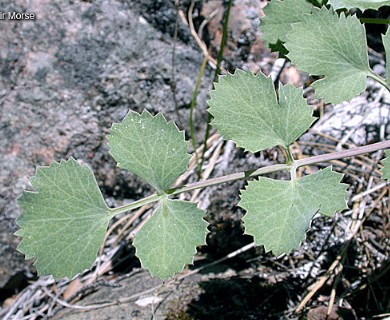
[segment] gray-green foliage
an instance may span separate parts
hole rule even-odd
[[[107,207],[100,192],[92,172],[88,167],[70,159],[59,164],[54,162],[48,167],[39,167],[36,176],[30,180],[37,192],[25,192],[19,200],[23,213],[17,222],[21,229],[15,234],[24,238],[18,249],[25,254],[27,258],[36,258],[35,264],[40,274],[52,274],[57,278],[66,277],[71,278],[91,266],[103,241],[109,220],[114,216],[115,212]],[[186,170],[189,158],[184,134],[171,122],[167,122],[161,114],[154,116],[145,111],[141,114],[130,112],[121,124],[115,124],[109,137],[111,153],[121,166],[137,174],[162,193]],[[137,253],[143,265],[149,268],[154,275],[164,279],[180,271],[186,263],[191,263],[196,246],[204,243],[207,223],[203,220],[204,212],[191,202],[169,200],[161,196],[159,206],[151,220],[145,226],[139,234],[142,241],[136,240]],[[147,230],[154,230],[149,236]]]
[[[220,76],[219,83],[215,83],[215,88],[210,94],[211,99],[207,102],[210,107],[209,111],[214,117],[212,124],[225,138],[234,140],[238,146],[252,152],[263,150],[277,145],[288,146],[307,130],[315,120],[312,116],[312,108],[307,105],[303,95],[302,89],[298,89],[290,85],[281,85],[278,100],[274,88],[272,79],[260,73],[256,76],[249,72],[237,70],[233,75]]]
[[[334,211],[346,209],[347,185],[339,183],[343,175],[334,172],[329,168],[297,180],[286,181],[261,178],[257,181],[251,181],[245,190],[241,191],[241,199],[239,206],[248,211],[243,219],[246,233],[254,237],[256,244],[265,246],[266,251],[271,251],[276,255],[288,252],[299,247],[300,243],[305,239],[305,233],[313,216],[318,212],[333,217]]]
[[[52,274],[56,278],[67,276],[70,280],[74,275],[90,267],[96,258],[97,252],[104,239],[108,223],[112,216],[104,201],[97,184],[92,171],[88,166],[80,164],[72,158],[67,161],[54,162],[48,167],[38,167],[35,177],[31,178],[31,184],[36,191],[32,192],[27,191],[17,200],[24,213],[16,220],[20,228],[15,234],[24,238],[17,249],[26,255],[26,259],[36,258],[35,265],[39,274],[44,275]]]
[[[203,219],[205,212],[197,207],[196,204],[185,201],[163,199],[151,218],[136,236],[134,243],[136,249],[136,253],[140,258],[142,266],[150,271],[152,275],[157,276],[161,279],[166,279],[170,277],[174,274],[181,271],[185,265],[193,263],[193,256],[196,252],[196,246],[204,244],[207,231],[207,224]]]
[[[384,166],[382,170],[382,178],[385,179],[390,180],[390,150],[385,151],[386,157],[384,160],[382,160],[383,167]]]
[[[160,113],[154,117],[145,111],[141,115],[131,111],[120,124],[113,125],[112,130],[108,138],[111,153],[120,166],[138,175],[163,194],[171,185],[187,168],[190,155],[186,152],[189,144],[185,141],[184,132],[180,132],[173,122],[167,122]],[[206,223],[203,219],[204,212],[190,202],[168,200],[163,196],[159,202],[158,208],[136,237],[134,243],[138,257],[145,268],[149,269],[151,273],[161,279],[165,279],[182,270],[185,264],[191,263],[197,245],[205,243]]]
[[[367,10],[368,9],[378,9],[383,6],[390,6],[390,1],[388,0],[328,0],[328,3],[332,5],[334,9],[338,9],[345,8],[347,9],[358,8],[363,11]]]
[[[386,54],[386,70],[387,76],[386,80],[389,85],[390,85],[390,27],[388,27],[388,29],[385,35],[382,35],[382,39]]]
[[[278,42],[284,43],[287,40],[286,35],[291,29],[291,25],[294,23],[301,22],[305,15],[309,14],[316,8],[305,0],[272,0],[264,9],[265,18],[264,16],[261,20],[260,29],[263,35],[262,39],[266,42],[273,48],[277,50],[282,49]]]
[[[324,8],[306,17],[303,22],[292,25],[292,31],[287,34],[287,41],[285,45],[289,52],[288,56],[295,65],[300,69],[312,75],[323,76],[323,78],[314,82],[312,85],[315,90],[315,94],[317,98],[324,98],[326,102],[338,103],[349,100],[364,91],[366,87],[366,79],[370,74],[370,69],[368,61],[367,47],[365,29],[356,16],[350,16],[346,17],[343,13],[339,16],[330,10]]]
[[[159,278],[166,279],[183,269],[186,264],[192,263],[196,246],[204,244],[208,225],[203,219],[205,212],[194,203],[169,199],[174,193],[169,188],[187,168],[189,158],[184,133],[160,114],[153,116],[145,110],[141,115],[131,111],[121,123],[114,124],[108,139],[111,153],[120,167],[136,174],[157,190],[158,194],[148,198],[158,202],[153,214],[136,236],[134,244],[142,265]],[[17,220],[20,230],[15,233],[23,238],[18,249],[29,259],[33,257],[39,274],[52,274],[57,278],[65,276],[70,278],[91,266],[102,243],[110,219],[124,208],[108,209],[91,170],[72,158],[68,161],[54,162],[48,167],[39,167],[31,182],[35,191],[25,191],[18,201],[23,213]],[[365,89],[366,76],[370,76],[384,84],[385,80],[379,78],[369,69],[364,28],[355,16],[338,15],[331,10],[315,8],[302,0],[273,0],[265,10],[266,16],[262,22],[262,30],[268,43],[286,43],[291,61],[304,71],[324,78],[313,83],[317,96],[334,103],[350,99]],[[209,109],[214,118],[212,125],[227,139],[232,139],[239,147],[255,152],[279,145],[285,149],[310,127],[314,120],[311,109],[303,98],[303,91],[290,85],[279,85],[279,93],[275,92],[272,80],[261,73],[257,75],[238,70],[233,74],[222,76],[210,95]],[[331,216],[337,211],[346,208],[346,185],[339,182],[342,176],[328,168],[296,180],[294,176],[297,162],[290,158],[284,168],[290,169],[291,180],[287,181],[264,178],[251,182],[242,193],[239,205],[247,211],[244,217],[245,232],[255,237],[255,242],[278,255],[298,247],[303,240],[312,218],[316,212]],[[364,9],[370,5],[375,7],[384,1],[343,1],[329,1],[335,6],[355,6]],[[387,56],[387,83],[390,84],[390,31],[382,37]],[[383,162],[382,177],[390,180],[390,151],[386,151],[387,158]]]
[[[110,153],[117,162],[119,167],[126,169],[136,174],[152,186],[158,191],[162,193],[171,186],[171,185],[181,174],[187,170],[188,163],[190,156],[187,152],[188,144],[185,140],[184,136],[184,132],[180,132],[173,122],[167,122],[162,114],[158,114],[153,116],[145,110],[141,115],[132,111],[127,115],[121,123],[113,125],[108,140],[109,141]]]

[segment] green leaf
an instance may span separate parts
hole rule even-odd
[[[310,3],[305,0],[286,0],[282,1],[278,0],[270,1],[264,9],[265,16],[261,20],[260,28],[262,33],[262,39],[267,42],[273,51],[279,51],[283,47],[282,44],[287,41],[286,35],[291,29],[291,25],[294,23],[301,22],[306,14],[310,14],[314,8]]]
[[[193,257],[196,252],[196,246],[204,244],[207,232],[207,224],[203,219],[205,212],[197,207],[196,204],[185,201],[162,199],[158,208],[150,219],[136,235],[134,243],[137,255],[141,261],[142,267],[148,269],[152,275],[164,280],[183,270],[184,266],[193,262]]]
[[[308,106],[303,96],[302,90],[289,85],[280,85],[279,99],[278,103],[272,79],[259,72],[256,76],[251,73],[238,70],[233,74],[219,77],[219,83],[215,83],[215,88],[210,94],[211,99],[207,102],[210,107],[209,111],[214,117],[212,124],[225,138],[234,140],[238,146],[250,151],[255,152],[278,145],[287,146],[294,141],[308,129],[315,119],[312,115],[312,108]]]
[[[305,234],[314,215],[319,211],[324,215],[333,216],[334,211],[346,209],[346,198],[348,194],[345,189],[347,185],[339,183],[343,175],[333,172],[330,167],[295,181],[281,181],[262,177],[257,181],[249,182],[247,188],[241,192],[241,199],[239,206],[248,211],[243,219],[245,226],[245,233],[254,236],[256,245],[264,245],[267,252],[271,250],[276,255],[289,252],[299,247],[300,243],[305,239]]]
[[[388,151],[385,151],[386,158],[383,160],[382,161],[383,167],[381,173],[382,171],[382,178],[388,180],[390,180],[390,150],[386,150]]]
[[[329,0],[328,3],[332,5],[335,10],[337,9],[344,8],[348,9],[357,8],[363,11],[367,10],[368,9],[378,9],[382,6],[388,6],[390,5],[390,1],[388,0]]]
[[[140,114],[130,111],[121,123],[113,125],[108,139],[110,148],[110,153],[117,162],[119,167],[126,169],[140,177],[161,193],[170,187],[182,173],[186,171],[190,156],[187,152],[188,144],[185,140],[184,132],[179,130],[173,122],[167,122],[163,115],[159,114],[152,116],[149,112],[145,111]]]
[[[326,102],[338,103],[349,100],[366,89],[366,78],[370,73],[368,61],[367,46],[365,30],[356,16],[352,16],[346,17],[343,12],[340,17],[335,12],[323,8],[309,16],[305,17],[304,22],[292,25],[292,29],[287,36],[288,39],[285,45],[289,52],[288,56],[295,65],[301,70],[307,72],[311,75],[324,76],[324,78],[313,83],[315,94],[317,98],[324,98]]]
[[[52,275],[56,278],[67,277],[71,279],[77,274],[90,267],[95,260],[99,249],[104,239],[109,220],[112,216],[104,201],[95,179],[92,171],[88,166],[80,164],[72,158],[67,161],[54,162],[48,167],[38,167],[35,177],[31,178],[31,184],[37,192],[31,192],[25,191],[17,201],[23,211],[16,223],[21,227],[15,234],[23,238],[18,248],[20,252],[24,253],[27,260],[36,257],[35,265],[40,275]]]
[[[385,49],[386,57],[386,64],[387,82],[390,86],[390,28],[389,26],[385,35],[382,35],[382,41]]]

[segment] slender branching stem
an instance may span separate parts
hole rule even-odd
[[[260,168],[256,170],[251,170],[232,174],[220,177],[213,178],[202,181],[189,184],[176,188],[168,190],[167,193],[170,195],[174,195],[185,192],[191,191],[197,189],[234,181],[248,178],[280,171],[290,170],[291,165],[283,164],[277,164],[269,166]]]
[[[297,174],[296,174],[298,166],[297,168],[296,163],[297,162],[293,162],[291,165],[290,170],[290,177],[291,181],[295,181],[297,178]]]
[[[363,23],[372,24],[389,25],[390,23],[390,19],[376,18],[359,18],[360,22]]]
[[[290,165],[290,177],[292,181],[296,180],[296,172],[297,168],[296,163],[294,159],[293,155],[289,147],[284,147],[283,145],[282,149],[285,151],[286,155],[286,164],[289,165]]]
[[[214,82],[216,82],[220,73],[223,55],[224,49],[227,41],[228,29],[229,20],[231,8],[233,3],[233,0],[229,0],[226,11],[225,12],[225,17],[223,25],[223,32],[220,46],[217,59],[217,63],[215,72],[214,77]],[[212,115],[209,112],[208,115],[207,123],[204,140],[204,145],[203,149],[200,163],[201,163],[200,167],[203,167],[204,157],[207,150],[207,141],[209,137],[211,126]]]
[[[325,163],[330,161],[352,157],[374,152],[384,149],[390,149],[390,140],[386,140],[374,144],[336,152],[324,154],[296,160],[291,164],[278,164],[260,168],[253,170],[241,172],[197,182],[185,185],[172,189],[166,190],[166,194],[163,195],[155,194],[145,198],[117,208],[110,209],[111,213],[114,215],[135,209],[147,204],[160,200],[163,197],[176,195],[185,192],[220,184],[249,178],[280,171],[291,171],[303,166],[311,165],[321,163]]]
[[[118,214],[133,210],[143,206],[147,204],[155,202],[161,199],[163,196],[158,194],[154,194],[152,195],[144,198],[137,201],[132,202],[132,203],[121,206],[116,208],[110,209],[110,212],[112,216],[114,216]]]
[[[197,171],[199,180],[201,178],[201,174],[202,168],[201,164],[199,160],[198,154],[196,151],[197,147],[195,134],[193,122],[193,113],[196,102],[197,96],[198,91],[208,59],[208,58],[209,57],[205,56],[202,63],[200,70],[198,74],[197,80],[194,91],[193,96],[190,107],[190,115],[189,124],[190,130],[191,140],[195,155],[196,159]]]
[[[177,97],[177,85],[175,76],[176,72],[176,47],[178,34],[179,12],[180,0],[175,0],[176,17],[175,24],[174,34],[173,38],[172,59],[172,66],[171,85],[171,89],[175,106],[175,110],[178,124],[181,125],[181,121],[180,117],[178,104]]]
[[[386,80],[375,73],[371,70],[370,69],[369,76],[371,78],[379,83],[383,86],[390,92],[390,85]]]
[[[386,141],[379,142],[374,144],[363,146],[341,151],[315,156],[310,157],[302,159],[296,161],[297,168],[308,165],[320,163],[327,162],[334,160],[352,157],[374,152],[384,149],[390,149],[390,140],[384,140]]]

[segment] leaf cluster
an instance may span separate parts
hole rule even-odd
[[[203,218],[206,213],[193,202],[173,199],[172,184],[187,170],[190,157],[184,134],[173,122],[168,122],[162,114],[152,115],[146,111],[139,114],[131,110],[121,123],[114,124],[108,137],[110,153],[120,167],[137,175],[156,190],[156,194],[130,205],[112,209],[107,207],[90,168],[72,158],[67,161],[54,162],[48,167],[39,167],[30,182],[35,191],[25,191],[18,201],[23,212],[17,221],[20,229],[16,234],[23,238],[18,248],[28,258],[36,258],[35,264],[39,274],[53,274],[57,279],[64,276],[71,278],[91,266],[104,239],[108,223],[115,215],[156,201],[154,212],[135,238],[134,245],[143,267],[159,278],[166,279],[181,271],[186,264],[191,264],[198,245],[205,244],[207,225]],[[298,165],[290,153],[289,146],[308,130],[315,120],[312,109],[303,97],[303,89],[280,84],[276,93],[272,79],[261,73],[256,75],[238,69],[234,74],[222,75],[210,94],[209,111],[213,118],[212,125],[226,139],[230,139],[247,152],[256,152],[279,145],[288,155],[284,168],[289,170],[290,180],[278,180],[262,177],[249,183],[241,193],[240,207],[246,211],[244,218],[245,232],[254,237],[256,244],[265,246],[266,250],[279,255],[297,248],[304,239],[311,220],[317,212],[332,217],[335,212],[347,208],[347,185],[340,182],[343,176],[329,167],[298,179],[296,173]],[[369,68],[365,30],[355,15],[339,14],[328,7],[321,7],[322,1],[290,0],[273,0],[267,5],[261,27],[265,39],[273,49],[284,50],[290,60],[301,70],[323,78],[313,83],[317,97],[333,103],[348,100],[366,89],[366,77],[371,77],[390,90],[390,30],[382,37],[387,55],[387,79],[382,79]],[[377,9],[389,1],[328,1],[335,9],[357,7],[361,9]],[[387,151],[382,174],[384,179],[390,179],[390,151]]]

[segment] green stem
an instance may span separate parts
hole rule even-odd
[[[178,33],[179,13],[179,1],[181,0],[176,0],[175,2],[176,16],[175,26],[173,39],[172,60],[172,68],[171,85],[171,89],[175,106],[175,111],[177,119],[177,123],[181,126],[181,121],[180,117],[178,104],[177,97],[177,85],[175,77],[176,71],[176,46]]]
[[[220,47],[217,58],[217,63],[215,72],[214,77],[214,82],[216,82],[219,75],[223,56],[224,49],[226,45],[227,40],[228,28],[230,13],[233,1],[234,0],[229,0],[225,16],[225,19],[223,27],[223,32]]]
[[[144,198],[137,201],[132,202],[132,203],[121,206],[116,208],[110,209],[112,216],[114,216],[118,214],[133,210],[143,206],[147,204],[155,202],[159,200],[163,197],[163,195],[155,194],[152,195]]]
[[[331,161],[346,158],[352,157],[364,154],[373,152],[384,149],[390,149],[390,140],[386,140],[384,141],[369,145],[342,151],[315,156],[298,160],[295,161],[297,168],[308,165]]]
[[[223,55],[224,50],[227,40],[228,26],[230,14],[230,11],[232,6],[233,0],[229,0],[227,9],[225,15],[225,19],[223,27],[223,32],[220,47],[217,58],[217,63],[213,82],[216,82],[220,73],[220,71]],[[204,145],[202,153],[201,162],[201,167],[203,166],[204,158],[205,154],[207,150],[207,141],[209,137],[211,126],[212,114],[208,113],[207,125],[205,133],[204,141]]]
[[[368,76],[382,85],[390,92],[390,84],[386,82],[386,80],[375,73],[371,70],[370,71]],[[388,76],[389,78],[389,75]]]
[[[166,190],[167,195],[171,196],[190,191],[215,185],[258,176],[275,172],[280,171],[296,169],[300,167],[320,163],[328,162],[334,160],[347,158],[361,155],[384,149],[390,149],[390,140],[386,140],[381,142],[365,146],[355,148],[306,158],[299,160],[294,160],[293,165],[283,164],[278,164],[260,168],[256,170],[252,170],[209,179],[185,185],[177,188]],[[110,209],[111,213],[114,215],[135,209],[147,204],[157,201],[166,195],[159,195],[155,194],[127,205],[112,209]]]
[[[289,148],[290,147],[282,147],[285,151],[287,156],[287,160],[286,163],[291,165],[292,164],[294,163],[294,158]]]
[[[197,171],[199,180],[201,177],[201,171],[202,167],[200,162],[199,164],[199,159],[198,155],[196,151],[196,139],[194,130],[193,119],[193,113],[197,97],[198,90],[203,76],[204,70],[206,66],[208,60],[208,56],[205,56],[202,63],[200,70],[198,74],[197,80],[190,107],[190,117],[189,121],[191,140],[195,155],[196,159]]]
[[[290,166],[290,177],[292,181],[296,180],[296,173],[297,167],[293,156],[289,147],[285,147],[283,146],[281,147],[285,150],[287,159],[286,160],[286,164]]]
[[[386,25],[390,24],[390,19],[372,18],[361,18],[359,19],[361,23],[375,24]]]
[[[291,165],[290,172],[290,177],[291,181],[293,181],[297,180],[297,173],[296,175],[297,169],[298,168],[295,163],[295,162]]]
[[[256,170],[252,170],[231,174],[202,181],[193,183],[176,188],[172,189],[166,191],[169,196],[174,195],[185,192],[191,191],[196,189],[203,188],[223,183],[235,181],[266,174],[286,170],[290,170],[291,166],[284,164],[277,164],[269,166],[260,168]]]

